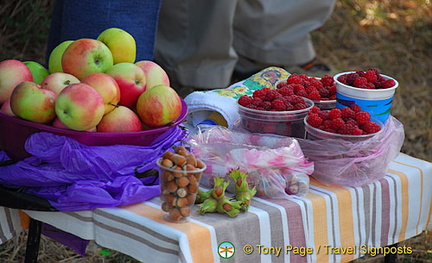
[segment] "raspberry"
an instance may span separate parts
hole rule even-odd
[[[317,113],[320,112],[320,108],[316,106],[313,106],[308,112],[309,115],[313,113]]]
[[[339,117],[339,118],[332,119],[330,124],[330,128],[332,128],[334,130],[338,131],[345,123],[342,118]]]
[[[325,120],[329,119],[329,111],[319,111],[318,113],[323,120]]]
[[[289,97],[290,101],[293,105],[299,103],[304,103],[304,99],[301,97],[296,95],[292,95],[290,96]]]
[[[384,81],[378,83],[378,88],[384,88],[382,89],[390,88],[396,85],[395,81],[392,79],[388,79]]]
[[[263,124],[262,131],[264,133],[275,133],[276,131],[276,125],[272,124],[265,124],[264,126]]]
[[[285,82],[281,82],[277,84],[276,88],[279,89],[280,89],[287,86],[288,84]]]
[[[341,113],[341,117],[345,119],[354,118],[355,118],[356,114],[352,109],[348,107],[344,107],[343,109],[342,107]]]
[[[326,98],[330,97],[330,93],[328,89],[323,87],[321,88],[319,88],[318,91],[320,95],[322,98]]]
[[[285,101],[286,110],[289,111],[294,110],[294,106],[289,102]]]
[[[254,91],[252,96],[255,98],[263,98],[266,94],[266,90],[262,89],[259,89]]]
[[[293,95],[294,93],[292,89],[287,86],[285,86],[277,90],[281,95],[286,96]]]
[[[356,73],[350,73],[346,74],[346,81],[348,85],[353,85],[354,81],[360,76]]]
[[[339,76],[337,80],[342,83],[344,84],[348,84],[347,81],[347,75],[346,74],[344,75]]]
[[[307,119],[308,124],[309,124],[313,127],[318,127],[322,124],[323,120],[320,118],[318,114],[314,113],[313,113],[309,115]]]
[[[308,97],[308,93],[303,89],[303,90],[298,91],[296,95],[303,97]]]
[[[375,83],[377,80],[377,75],[375,71],[371,69],[370,69],[365,72],[364,77],[369,81],[367,82]]]
[[[351,118],[350,118],[346,120],[345,119],[345,123],[349,123],[357,127],[359,127],[359,125],[355,119]]]
[[[261,106],[263,101],[262,100],[261,98],[253,98],[251,104],[255,106],[259,107]]]
[[[344,123],[338,131],[339,134],[352,135],[361,135],[362,133],[362,131],[357,127],[351,124]]]
[[[303,83],[303,82],[302,78],[298,75],[297,74],[293,74],[289,76],[286,82],[288,83],[286,84],[299,84]]]
[[[301,102],[300,103],[296,103],[294,106],[294,110],[299,110],[304,109],[308,107],[306,104],[307,103]]]
[[[275,109],[277,111],[284,111],[286,110],[286,106],[284,102],[285,101],[283,101],[279,99],[276,99],[271,102],[271,109]]]
[[[269,90],[262,99],[268,101],[272,102],[274,100],[277,98],[283,96],[280,93],[275,90]]]
[[[369,82],[367,83],[366,84],[363,88],[368,89],[374,89],[377,87],[372,83]]]
[[[312,86],[309,86],[305,88],[305,91],[308,93],[306,94],[310,94],[312,92],[317,91],[317,88]]]
[[[359,77],[364,77],[364,73],[366,72],[362,71],[359,70],[354,72],[357,74],[358,74]]]
[[[333,77],[327,74],[323,76],[320,81],[321,81],[321,83],[325,86],[332,86],[334,84],[334,80]]]
[[[326,129],[331,129],[331,120],[330,120],[326,119],[328,120],[323,120],[322,125],[323,128]]]
[[[299,84],[292,84],[290,85],[289,85],[293,90],[295,94],[298,94],[299,91],[304,90],[305,90],[305,87],[303,85]]]
[[[318,88],[323,88],[324,86],[321,81],[314,79],[310,81],[308,85],[309,86],[315,87]]]
[[[333,86],[330,86],[328,90],[329,90],[330,96],[335,95],[337,90],[336,87],[336,85],[331,85]]]
[[[355,104],[351,105],[350,107],[355,113],[356,111],[356,113],[361,111],[361,109],[359,105]]]
[[[341,110],[339,108],[336,108],[332,109],[329,113],[329,118],[332,119],[341,118],[342,114]]]
[[[247,106],[245,105],[251,104],[252,101],[252,97],[251,97],[247,95],[245,95],[241,96],[238,100],[238,103],[242,106]]]
[[[380,77],[380,73],[378,69],[374,68],[371,68],[366,71],[373,71],[378,78]]]
[[[307,95],[307,99],[308,98],[312,100],[317,101],[321,100],[321,96],[319,92],[318,91],[314,91],[310,93]]]
[[[369,123],[370,117],[371,117],[369,113],[365,111],[363,111],[356,113],[356,114],[355,118],[357,122],[359,125],[363,125],[367,123],[368,121]]]
[[[353,83],[354,86],[357,87],[361,88],[362,87],[367,85],[368,81],[365,77],[359,77],[355,79]]]
[[[261,104],[264,109],[268,111],[269,110],[272,108],[272,102],[267,101],[263,101],[262,104]]]
[[[363,131],[364,131],[368,134],[372,134],[377,132],[380,131],[381,127],[376,123],[372,121],[370,121],[368,122],[362,126]]]

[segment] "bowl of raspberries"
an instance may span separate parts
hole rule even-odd
[[[313,101],[315,105],[321,109],[330,109],[335,108],[336,104],[336,84],[333,77],[329,75],[325,75],[321,78],[310,77],[304,74],[291,74],[288,78],[280,81],[275,85],[277,89],[285,89],[287,88],[291,90],[293,94],[307,98]]]
[[[305,134],[305,129],[303,120],[310,109],[314,106],[314,102],[304,97],[293,94],[285,89],[278,89],[262,88],[254,91],[252,95],[243,95],[237,100],[241,123],[241,127],[250,132],[255,133],[269,133],[300,138],[304,138]]]
[[[369,69],[367,70],[363,70],[347,72],[343,72],[335,75],[334,78],[336,85],[336,107],[341,108],[355,104],[359,105],[364,110],[370,113],[372,117],[384,123],[386,122],[389,117],[396,88],[398,87],[398,82],[393,78],[382,74],[376,69]]]
[[[369,112],[362,110],[359,105],[354,104],[348,107],[343,107],[342,109],[336,108],[329,110],[322,110],[317,107],[314,107],[309,110],[307,115],[304,119],[306,134],[306,139],[316,140],[329,139],[342,139],[352,141],[354,142],[368,139],[379,133],[383,129],[383,124],[378,120],[371,118]]]

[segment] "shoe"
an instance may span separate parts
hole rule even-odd
[[[307,75],[311,77],[322,77],[327,74],[331,76],[335,75],[338,72],[328,65],[320,62],[315,58],[311,61],[305,64],[291,66],[275,65],[270,65],[255,61],[253,61],[243,57],[239,57],[239,60],[234,71],[232,79],[235,80],[240,80],[245,79],[262,70],[268,67],[273,66],[284,68],[288,72],[291,74],[303,74]]]
[[[317,59],[313,59],[312,61],[305,64],[293,66],[284,66],[284,69],[288,71],[289,73],[294,74],[304,74],[310,77],[323,77],[324,75],[328,75],[332,76],[336,74],[337,72],[331,67],[330,66],[323,63],[318,62]]]

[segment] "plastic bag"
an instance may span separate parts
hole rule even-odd
[[[274,198],[285,198],[291,195],[303,196],[307,194],[309,189],[309,175],[313,172],[314,167],[313,163],[306,160],[296,139],[287,137],[277,137],[270,135],[259,135],[234,131],[218,125],[214,126],[200,125],[196,134],[190,136],[189,142],[193,148],[194,154],[206,163],[207,168],[202,177],[201,184],[207,187],[213,187],[213,178],[216,176],[224,177],[232,169],[240,168],[241,171],[248,173],[248,182],[252,187],[256,187],[258,196]],[[234,184],[232,181],[226,191],[234,193]]]
[[[399,153],[404,140],[404,131],[402,123],[392,116],[390,116],[382,131],[372,138],[362,141],[356,142],[352,142],[344,140],[330,139],[311,141],[313,140],[299,139],[299,142],[305,156],[310,160],[314,162],[315,170],[312,176],[318,180],[326,184],[334,184],[348,186],[360,186],[374,182],[380,179],[386,175],[387,168],[391,161],[395,159]]]
[[[27,152],[34,155],[14,164],[0,167],[0,184],[10,188],[22,188],[25,193],[31,194],[47,199],[57,210],[66,211],[87,210],[99,207],[110,207],[129,204],[144,201],[159,195],[158,174],[156,170],[150,177],[141,176],[147,171],[157,168],[156,159],[172,146],[182,144],[187,135],[187,130],[176,126],[162,135],[149,146],[118,145],[104,146],[86,146],[71,138],[44,132],[36,133],[28,138],[25,145]]]

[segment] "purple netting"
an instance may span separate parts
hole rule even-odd
[[[26,149],[32,156],[16,163],[11,165],[0,167],[0,184],[12,188],[19,188],[24,187],[24,192],[44,198],[60,211],[90,210],[99,207],[110,207],[129,204],[144,201],[159,195],[159,189],[157,177],[157,172],[154,176],[138,179],[136,175],[145,171],[156,168],[155,160],[173,145],[181,145],[187,134],[187,130],[181,127],[175,127],[162,135],[150,145],[146,146],[119,145],[105,146],[86,146],[70,138],[43,132],[37,133],[29,137],[26,143]],[[3,152],[0,158],[6,161],[7,157]]]

